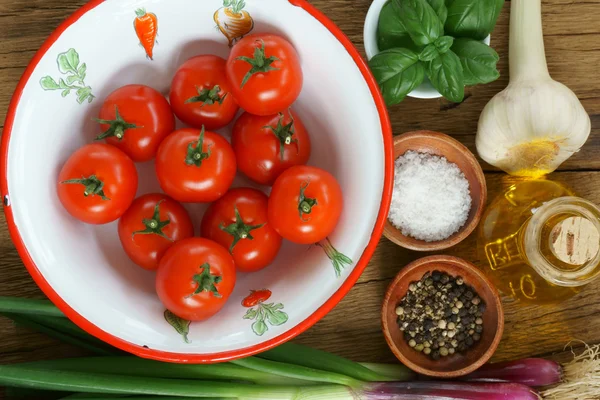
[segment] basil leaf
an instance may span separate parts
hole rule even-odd
[[[378,54],[369,61],[369,65],[373,74],[379,85],[385,101],[387,105],[393,105],[402,101],[406,96],[409,93],[423,82],[425,71],[423,66],[420,62],[416,53],[408,49],[390,49]]]
[[[495,50],[482,42],[470,39],[463,39],[455,39],[452,50],[459,56],[464,74],[464,84],[467,86],[479,84],[484,84],[492,82],[498,79],[500,75],[496,67],[499,60],[499,56]]]
[[[439,52],[434,43],[427,45],[419,55],[419,60],[425,62],[430,61],[437,57],[439,54]]]
[[[433,86],[448,100],[459,103],[464,99],[464,82],[463,71],[459,57],[451,50],[449,50],[430,61],[426,63],[426,69],[427,75]]]
[[[491,33],[495,26],[503,6],[505,0],[453,0],[448,4],[447,2],[448,12],[448,17],[445,24],[445,29],[446,33],[455,37],[465,37],[479,40],[483,40]]]
[[[444,36],[439,38],[434,42],[435,46],[440,53],[444,53],[448,51],[451,47],[453,44],[454,40],[455,39],[449,36]]]
[[[393,0],[395,4],[399,7],[400,17],[403,24],[414,43],[419,46],[425,46],[433,42],[443,35],[443,25],[438,16],[427,0]]]
[[[413,42],[410,36],[406,30],[401,20],[399,8],[395,3],[390,0],[383,7],[379,17],[377,37],[379,52],[393,48],[408,48],[417,51],[420,49]]]
[[[444,25],[447,18],[448,13],[448,9],[447,8],[444,0],[427,0],[427,1],[434,10],[438,16],[442,24],[443,25]]]

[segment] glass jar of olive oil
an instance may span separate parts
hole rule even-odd
[[[600,275],[600,208],[588,201],[575,196],[568,188],[555,182],[544,180],[519,182],[495,199],[485,212],[479,227],[478,240],[479,256],[486,273],[503,293],[524,302],[540,304],[557,302],[576,294],[580,288]]]

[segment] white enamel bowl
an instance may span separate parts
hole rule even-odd
[[[1,188],[9,230],[26,267],[47,296],[79,326],[104,341],[142,357],[178,362],[218,362],[250,355],[283,343],[309,328],[333,308],[350,289],[368,263],[382,232],[389,206],[392,184],[392,158],[391,129],[386,111],[374,81],[360,55],[340,30],[305,0],[248,0],[240,23],[220,0],[93,0],[68,19],[50,37],[31,62],[17,88],[9,109],[2,140]],[[294,107],[310,132],[314,150],[309,163],[334,173],[342,186],[345,204],[341,220],[330,238],[332,245],[354,261],[338,275],[322,247],[285,244],[274,264],[259,273],[239,276],[237,286],[227,305],[215,318],[189,326],[188,343],[163,319],[163,308],[154,291],[154,275],[132,264],[120,246],[116,223],[99,227],[82,224],[70,217],[61,205],[54,190],[59,169],[74,150],[94,140],[99,128],[93,121],[104,98],[114,89],[129,83],[147,84],[167,95],[171,79],[178,66],[192,56],[207,53],[228,57],[228,38],[214,25],[250,30],[249,17],[254,21],[253,32],[276,32],[290,39],[300,54],[305,81],[302,93]],[[158,18],[158,42],[150,60],[134,32],[133,22],[140,7]],[[152,162],[138,165],[140,182],[139,195],[159,190]],[[279,317],[256,325],[260,307],[278,307]],[[270,299],[251,305],[243,301],[252,291],[266,289]],[[207,205],[188,205],[198,235],[200,218]],[[61,86],[60,77],[66,85],[82,87],[66,91],[53,86]],[[239,176],[233,186],[246,186],[250,183]],[[227,128],[220,133],[229,137]]]
[[[380,14],[384,6],[389,0],[373,0],[373,1],[369,9],[365,20],[363,36],[366,56],[369,60],[380,52],[378,47],[377,34],[379,19]],[[424,99],[440,98],[442,96],[432,85],[426,77],[423,83],[407,95],[410,97]],[[489,36],[482,41],[486,44],[490,46],[491,37]]]

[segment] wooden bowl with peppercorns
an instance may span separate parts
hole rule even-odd
[[[382,325],[385,338],[394,355],[406,366],[420,374],[441,378],[453,378],[471,373],[489,360],[497,348],[502,336],[504,327],[504,315],[501,301],[496,289],[478,268],[466,261],[452,256],[437,255],[419,259],[411,263],[400,271],[387,290],[382,307]]]

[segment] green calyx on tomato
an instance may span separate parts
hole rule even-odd
[[[221,105],[227,96],[228,92],[221,96],[219,94],[221,90],[220,85],[216,85],[211,89],[205,88],[201,89],[197,88],[198,95],[190,98],[185,101],[185,104],[200,102],[203,103],[202,106],[207,105],[212,105],[217,103]]]
[[[268,125],[263,128],[271,129],[280,142],[280,158],[282,162],[284,159],[284,154],[285,146],[294,143],[298,146],[298,140],[292,138],[295,133],[294,124],[294,119],[290,112],[291,123],[283,125],[284,113],[279,113],[280,118],[279,118],[276,128]]]
[[[101,124],[106,124],[110,126],[105,132],[98,136],[97,136],[95,140],[101,140],[105,139],[109,137],[115,137],[120,140],[122,140],[124,136],[127,129],[133,129],[141,127],[134,124],[128,123],[122,118],[120,114],[117,106],[115,106],[115,119],[111,120],[95,119],[95,121]]]
[[[94,175],[87,178],[77,179],[73,179],[62,181],[61,184],[80,184],[85,186],[84,195],[85,197],[97,195],[101,197],[102,200],[109,201],[110,199],[105,194],[103,190],[104,186],[104,183]]]
[[[162,221],[160,219],[160,205],[164,200],[160,200],[155,206],[153,215],[151,219],[144,218],[142,221],[146,228],[144,230],[138,231],[132,233],[132,237],[138,234],[148,235],[155,234],[168,240],[172,242],[173,240],[166,235],[162,230],[165,227],[170,224],[171,221],[169,219]]]
[[[225,227],[222,222],[219,228],[225,232],[233,236],[233,241],[230,246],[229,252],[232,253],[235,246],[240,240],[245,239],[253,240],[254,239],[250,232],[253,230],[262,228],[265,224],[255,225],[248,225],[244,223],[238,210],[236,206],[234,206],[234,209],[236,221]]]
[[[300,189],[300,193],[298,203],[298,207],[300,218],[304,221],[308,221],[308,219],[304,219],[304,214],[310,214],[313,206],[318,205],[317,199],[309,198],[305,196],[305,189],[309,186],[310,182],[305,182]]]
[[[185,161],[187,165],[194,165],[199,168],[202,164],[202,162],[210,157],[211,152],[209,147],[205,153],[203,150],[203,145],[205,132],[205,128],[203,125],[198,142],[192,142],[188,145],[187,154]],[[194,148],[194,144],[196,145]]]
[[[237,57],[236,60],[241,60],[246,62],[250,64],[251,68],[248,72],[243,79],[240,87],[243,88],[247,82],[254,74],[259,73],[265,73],[274,70],[279,70],[279,68],[271,67],[271,64],[276,61],[280,59],[274,56],[266,57],[265,52],[265,46],[264,41],[260,40],[261,44],[261,47],[256,47],[254,50],[254,57],[252,58],[244,56]]]
[[[210,267],[209,263],[205,263],[199,267],[202,271],[202,272],[193,276],[192,280],[198,284],[198,285],[194,292],[187,297],[192,297],[202,292],[208,292],[212,293],[215,298],[221,298],[222,296],[215,285],[222,281],[222,276],[218,275],[212,275],[210,271]]]

